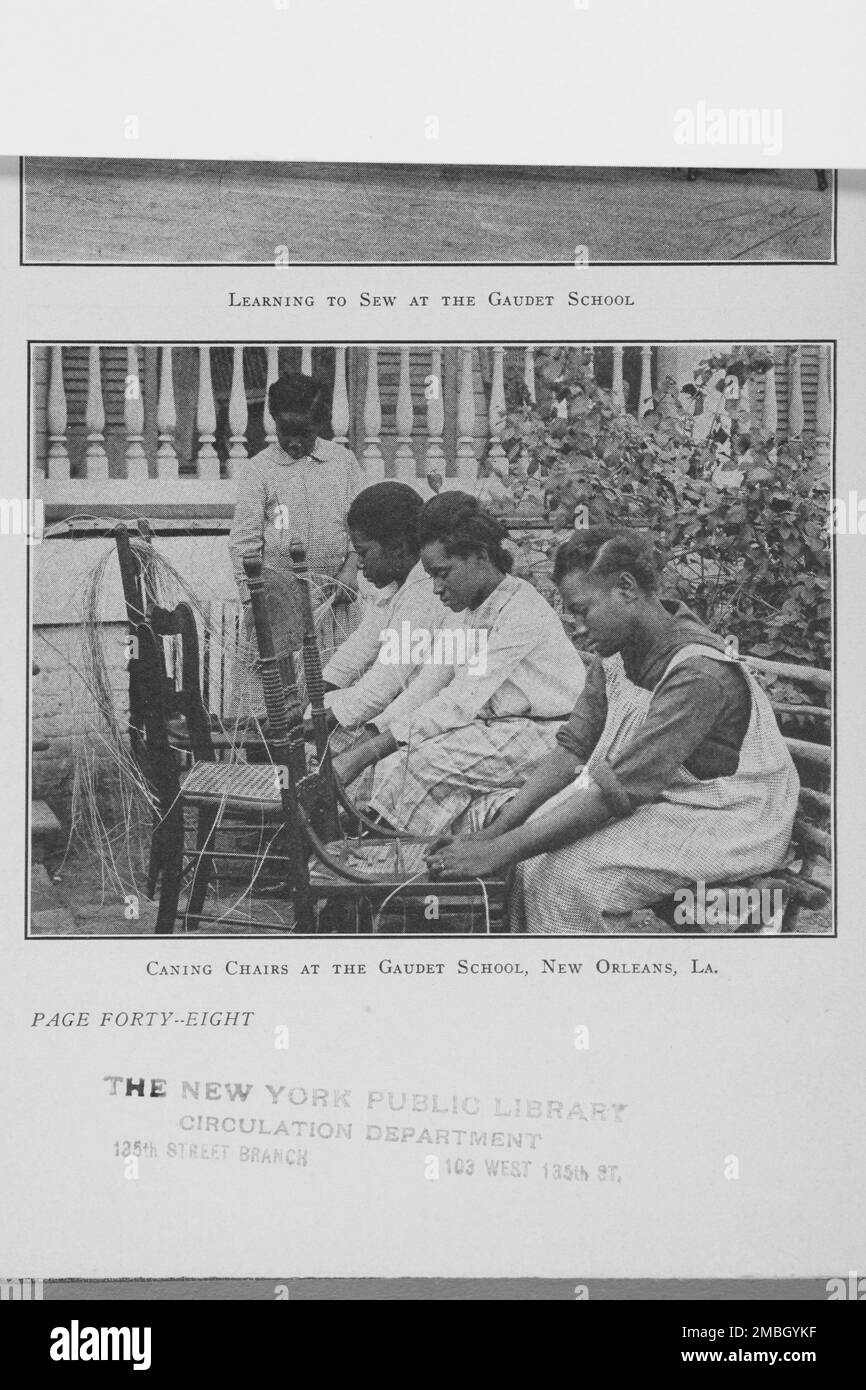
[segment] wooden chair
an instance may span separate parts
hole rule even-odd
[[[345,790],[332,774],[329,741],[328,712],[324,702],[324,684],[322,663],[312,603],[305,547],[300,541],[293,541],[289,547],[295,574],[301,586],[301,600],[303,616],[303,632],[301,656],[306,698],[310,706],[313,737],[322,775],[327,780],[330,800],[335,799],[356,831],[367,830],[381,838],[412,840],[413,836],[393,829],[385,829],[378,823],[374,822],[352,802]]]
[[[375,835],[339,838],[338,793],[330,766],[320,664],[308,591],[305,584],[305,638],[302,646],[319,764],[308,770],[304,748],[302,712],[291,672],[278,670],[265,598],[260,558],[244,559],[261,662],[262,682],[271,733],[271,749],[275,764],[284,765],[293,790],[286,811],[296,817],[310,857],[309,884],[314,899],[332,901],[349,910],[357,925],[368,911],[380,911],[393,896],[425,903],[440,932],[450,928],[490,931],[500,929],[505,916],[506,880],[438,882],[429,878],[423,857],[429,841],[393,832],[383,835],[377,826]],[[290,547],[294,566],[303,584],[306,576],[305,549],[297,542]],[[364,824],[365,818],[343,797],[343,805]]]
[[[752,891],[764,891],[780,894],[781,912],[770,922],[731,923],[708,931],[735,931],[767,935],[795,932],[802,910],[822,910],[831,900],[830,874],[832,862],[831,746],[814,735],[828,733],[832,714],[830,706],[821,702],[831,694],[832,678],[829,671],[745,655],[740,660],[756,676],[768,683],[770,702],[800,777],[801,785],[790,847],[784,864],[778,869],[744,883],[707,886],[707,896],[716,888]],[[702,927],[677,923],[675,898],[671,897],[652,905],[652,913],[678,931],[694,932]],[[793,683],[799,690],[811,693],[803,702],[773,694],[773,682]]]
[[[114,531],[127,617],[129,733],[133,758],[140,768],[143,761],[143,728],[144,720],[143,687],[139,677],[139,668],[136,651],[138,625],[145,620],[149,602],[155,599],[151,586],[146,587],[147,567],[133,549],[129,529],[120,523]],[[152,545],[148,522],[139,520],[138,533],[146,546]],[[167,674],[163,655],[160,650],[163,679],[167,686]]]
[[[280,876],[286,905],[293,910],[295,932],[312,933],[321,930],[372,930],[391,899],[427,908],[440,931],[460,922],[465,930],[498,930],[504,915],[504,881],[436,883],[429,879],[423,857],[427,842],[409,837],[391,840],[341,836],[329,758],[309,769],[293,661],[276,659],[259,558],[244,561],[253,605],[268,720],[269,764],[217,763],[200,691],[198,640],[194,616],[184,603],[171,612],[154,607],[136,632],[144,698],[145,767],[158,809],[153,861],[156,871],[147,888],[152,897],[157,876],[161,881],[156,932],[172,932],[179,917],[188,929],[197,930],[209,923],[274,931],[275,922],[227,913],[215,915],[204,910],[215,864],[245,865],[251,878],[263,867],[261,850],[225,850],[216,840],[225,832],[257,830],[259,842],[268,836],[281,852],[266,854],[265,867]],[[168,725],[160,646],[164,635],[181,638],[183,674],[181,704],[195,761],[186,773],[179,771],[177,752]],[[194,845],[185,846],[188,819],[194,823]],[[180,907],[182,891],[188,882],[186,904]]]
[[[198,630],[193,611],[183,602],[171,611],[152,605],[147,621],[137,624],[135,636],[143,712],[140,740],[142,767],[154,801],[154,825],[146,894],[152,898],[159,882],[157,934],[173,933],[178,916],[178,906],[185,879],[190,883],[183,919],[194,930],[202,920],[221,920],[226,924],[275,930],[276,922],[222,914],[221,919],[207,918],[202,909],[218,863],[221,871],[247,866],[262,867],[262,847],[269,835],[272,843],[280,838],[284,820],[273,766],[217,761],[213,732],[201,698]],[[163,641],[165,637],[179,638],[181,651],[181,681],[169,690],[164,675]],[[256,849],[231,850],[217,840],[240,833],[256,840]],[[172,733],[177,721],[168,714],[180,709],[186,734],[181,745]],[[272,852],[262,878],[281,869],[282,855]],[[188,817],[194,821],[195,843],[188,851],[185,844]],[[181,769],[182,758],[191,755],[193,762],[188,770]]]
[[[183,677],[167,663],[163,640],[152,642],[146,634],[143,657],[139,630],[151,611],[166,612],[159,608],[152,533],[147,519],[140,518],[134,531],[138,544],[133,545],[133,532],[123,523],[116,525],[114,533],[126,609],[128,636],[128,688],[129,734],[132,756],[144,778],[152,787],[154,774],[161,787],[167,786],[168,768],[161,753],[156,754],[153,731],[149,747],[145,733],[146,709],[159,709],[171,753],[165,755],[170,765],[197,758],[235,758],[242,752],[264,747],[258,733],[243,733],[224,728],[219,716],[201,711],[195,734],[188,723]],[[166,827],[163,823],[163,812],[158,801],[154,808],[147,878],[149,896],[165,868],[170,879],[173,864],[163,865],[161,855],[173,845],[174,820]],[[167,626],[157,636],[185,636],[188,648],[194,636],[198,650],[197,627],[192,608],[182,604],[181,627],[171,630]],[[205,727],[208,731],[207,754],[203,753]]]
[[[133,638],[138,624],[145,620],[150,607],[158,606],[159,597],[155,580],[153,558],[154,550],[152,533],[147,519],[140,518],[136,524],[136,537],[140,544],[134,545],[130,528],[120,522],[114,532],[126,610],[129,636]],[[220,704],[219,710],[207,709],[215,756],[234,756],[251,748],[262,749],[263,743],[257,731],[233,730],[223,704],[226,662],[232,659],[224,652],[214,653],[209,627],[205,626],[203,634],[206,666],[203,687],[207,699],[216,698]],[[161,651],[167,717],[169,721],[173,745],[191,752],[190,740],[175,694],[175,680]],[[141,760],[138,732],[142,725],[142,691],[133,643],[133,653],[128,663],[130,734],[133,755],[137,763]],[[231,615],[220,612],[221,633],[230,633]],[[237,645],[239,625],[235,624],[233,652]],[[223,676],[222,682],[213,678],[217,671]]]

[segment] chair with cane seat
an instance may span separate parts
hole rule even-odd
[[[329,797],[336,801],[358,833],[369,832],[365,848],[368,867],[387,868],[393,858],[402,868],[404,875],[425,869],[423,851],[427,844],[411,834],[388,827],[372,820],[354,803],[331,771],[327,711],[324,702],[324,682],[308,577],[305,548],[300,541],[290,543],[290,552],[295,574],[302,586],[301,600],[304,622],[301,652],[307,697],[309,701],[313,735],[323,777],[327,780]],[[453,924],[458,930],[467,910],[465,894],[446,881],[437,880],[435,893],[439,931]],[[491,900],[488,893],[487,911],[492,900],[500,930],[506,930],[501,924],[500,893],[498,889]],[[373,839],[405,843],[400,847],[373,844]],[[430,896],[432,890],[427,886],[424,896]],[[416,912],[416,926],[422,923]]]
[[[137,624],[135,634],[143,719],[135,733],[143,772],[152,797],[154,821],[147,886],[150,898],[160,885],[156,932],[162,934],[174,932],[183,881],[191,876],[184,917],[187,929],[206,919],[202,909],[217,863],[221,873],[251,863],[262,869],[262,850],[237,852],[217,844],[217,837],[242,831],[248,841],[253,830],[258,846],[269,834],[272,842],[280,837],[283,823],[274,770],[270,766],[216,761],[213,736],[200,694],[198,633],[193,612],[184,602],[171,611],[152,606],[147,621]],[[169,689],[164,673],[163,641],[167,637],[180,639],[182,683]],[[285,924],[221,915],[223,925],[285,929]],[[179,710],[186,734],[180,745],[172,733],[177,721],[168,715]],[[187,853],[185,844],[188,813],[194,818],[195,846]],[[279,869],[280,855],[269,855],[269,870]],[[180,762],[192,755],[192,768],[183,772]]]
[[[132,756],[153,796],[153,819],[147,876],[147,895],[152,897],[159,878],[171,879],[175,864],[162,856],[172,851],[175,823],[171,810],[177,783],[176,758],[169,740],[169,729],[175,725],[179,747],[192,752],[190,731],[180,707],[181,696],[174,680],[169,676],[164,646],[147,626],[147,614],[156,604],[152,537],[148,521],[140,519],[136,525],[139,543],[134,547],[129,528],[122,522],[115,527],[114,533],[127,617],[128,729]],[[196,756],[213,756],[204,752],[202,723],[195,723]],[[196,633],[192,611],[186,608],[191,632]],[[159,721],[154,721],[154,711],[159,710]]]
[[[153,541],[149,523],[144,518],[138,520],[134,534],[124,522],[113,528],[127,617],[128,730],[133,761],[151,787],[155,769],[160,786],[167,786],[168,766],[152,744],[146,748],[145,729],[145,706],[155,709],[158,705],[172,752],[168,761],[174,766],[180,757],[201,759],[207,730],[207,758],[230,757],[264,746],[259,735],[226,730],[218,716],[208,715],[202,705],[195,731],[189,727],[182,687],[177,670],[170,674],[163,641],[145,642],[150,665],[144,670],[139,628],[152,610],[164,613],[158,606],[158,589]],[[163,824],[158,804],[154,809],[147,879],[149,896],[162,873],[161,854],[172,842],[171,834]],[[187,645],[194,636],[198,652],[197,626],[191,607],[182,604]],[[158,636],[182,635],[168,630]],[[167,866],[167,874],[170,879],[173,866]]]
[[[504,919],[505,879],[456,881],[443,884],[430,878],[423,858],[428,842],[411,836],[339,837],[338,800],[327,747],[320,665],[314,634],[308,623],[304,650],[319,762],[312,770],[307,767],[303,738],[303,718],[295,684],[278,670],[258,557],[247,557],[244,562],[261,661],[261,674],[270,731],[270,748],[274,763],[285,767],[287,785],[282,789],[288,821],[295,821],[309,854],[307,886],[313,901],[340,905],[359,927],[368,908],[379,916],[389,900],[396,897],[422,903],[429,918],[441,930],[460,922],[463,930],[493,930]],[[304,548],[295,544],[291,552],[296,571],[305,574]]]

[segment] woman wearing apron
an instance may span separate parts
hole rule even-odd
[[[616,930],[631,913],[696,882],[733,884],[781,865],[788,847],[799,793],[798,778],[766,695],[720,640],[682,604],[661,601],[651,539],[641,533],[597,526],[576,533],[558,552],[553,573],[565,607],[575,621],[577,643],[589,656],[586,684],[570,719],[559,731],[556,745],[490,825],[476,835],[432,847],[430,869],[447,877],[492,874],[516,863],[512,929],[537,934],[583,934]]]

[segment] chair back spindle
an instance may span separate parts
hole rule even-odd
[[[317,752],[320,759],[325,759],[328,744],[327,713],[324,703],[324,683],[320,656],[316,635],[305,547],[301,541],[293,540],[290,544],[290,554],[295,574],[300,586],[300,597],[303,619],[302,653],[308,700],[310,704]]]
[[[244,556],[243,563],[251,604],[259,655],[260,674],[269,726],[268,745],[279,773],[279,789],[288,836],[288,856],[291,861],[295,895],[295,907],[299,923],[312,923],[313,907],[309,881],[308,850],[303,834],[304,816],[301,806],[301,786],[306,776],[306,758],[303,733],[303,721],[291,655],[282,662],[277,658],[266,597],[261,554]]]
[[[262,684],[270,732],[268,741],[278,762],[287,767],[296,786],[306,774],[306,761],[304,745],[302,712],[291,662],[281,661],[277,657],[265,590],[261,556],[245,556],[243,562],[248,587],[258,648],[259,672]]]
[[[315,626],[305,547],[300,541],[291,541],[290,554],[299,584],[303,624],[302,655],[307,695],[310,703],[315,745],[319,761],[320,801],[324,839],[335,841],[340,835],[337,787],[332,769],[321,660]]]
[[[185,728],[192,754],[197,761],[215,761],[215,753],[209,719],[202,699],[200,650],[197,626],[192,608],[182,601],[171,611],[156,605],[151,605],[148,612],[148,621],[156,637],[179,637],[181,646],[181,688],[177,690],[172,703],[177,705],[185,720]]]
[[[374,821],[353,803],[347,791],[337,782],[332,769],[321,659],[313,612],[305,549],[301,542],[293,541],[290,546],[290,553],[300,585],[303,622],[302,656],[307,693],[309,698],[314,738],[319,759],[323,812],[327,818],[324,827],[326,839],[337,839],[340,832],[339,809],[340,805],[360,831],[362,827],[374,832],[377,836],[395,840],[415,841],[415,837],[409,832],[387,829]]]

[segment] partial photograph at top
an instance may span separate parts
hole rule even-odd
[[[322,163],[129,159],[28,158],[22,161],[22,262],[26,264],[184,264],[197,265],[348,264],[620,264],[825,263],[835,261],[836,181],[832,169],[587,168],[562,166]]]

